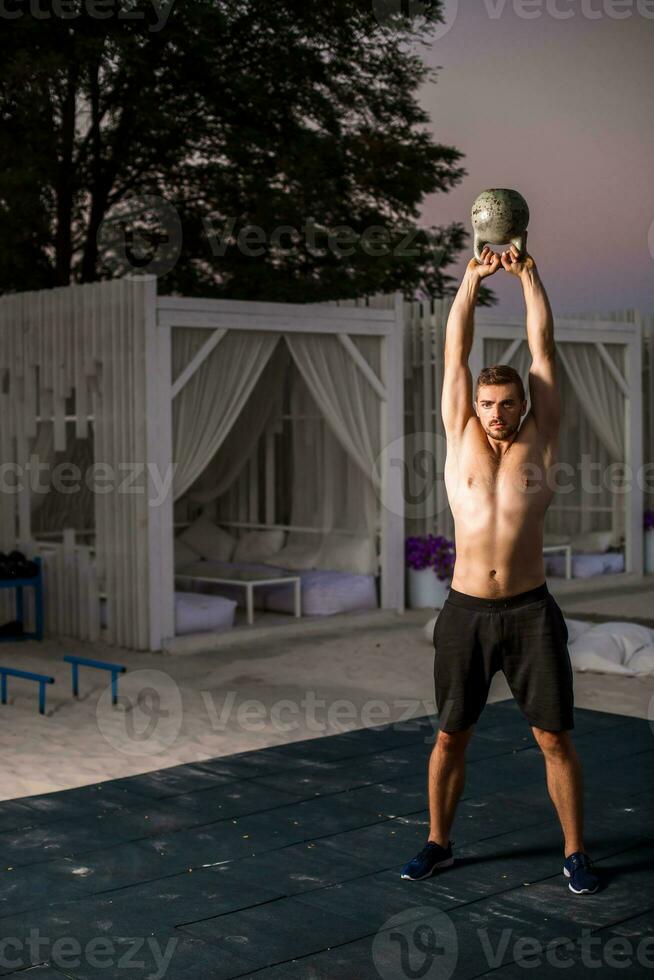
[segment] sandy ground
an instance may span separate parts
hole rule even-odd
[[[430,614],[412,611],[388,626],[342,629],[310,637],[250,639],[246,647],[181,656],[127,652],[68,640],[3,645],[0,660],[4,665],[50,674],[57,683],[48,686],[46,715],[37,714],[37,685],[10,677],[8,705],[0,707],[0,800],[64,789],[189,762],[406,719],[433,713],[433,648],[421,631]],[[575,699],[577,706],[653,719],[654,677],[638,678],[576,672]],[[120,704],[112,706],[107,673],[82,668],[78,701],[71,696],[70,666],[61,661],[66,652],[124,663],[129,669],[119,680]],[[490,701],[511,697],[503,675],[495,674]]]

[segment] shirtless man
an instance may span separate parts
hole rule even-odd
[[[567,645],[568,632],[561,610],[546,586],[542,549],[544,517],[555,491],[547,473],[555,461],[560,420],[560,403],[555,371],[553,319],[549,301],[532,256],[521,257],[514,245],[500,256],[486,246],[480,263],[471,259],[451,309],[446,332],[442,414],[447,440],[445,483],[455,524],[456,561],[450,593],[434,625],[434,679],[440,731],[429,762],[430,832],[425,848],[402,869],[402,877],[417,881],[454,864],[449,834],[464,783],[465,751],[486,701],[493,673],[501,669],[544,755],[548,791],[556,810],[564,837],[564,873],[576,894],[595,892],[599,884],[583,845],[582,769],[570,735],[573,722],[573,676]],[[477,380],[474,403],[469,358],[473,339],[474,313],[481,281],[502,269],[521,280],[526,304],[528,345],[533,359],[529,374],[531,409],[520,424],[528,406],[519,373],[505,364],[483,369]]]

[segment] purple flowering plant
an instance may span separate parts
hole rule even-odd
[[[452,576],[455,560],[454,542],[443,536],[435,536],[430,534],[424,537],[407,537],[405,543],[405,556],[407,565],[414,570],[421,570],[432,567],[438,579],[445,580]]]
[[[650,509],[646,509],[644,512],[644,530],[654,530],[654,510]]]

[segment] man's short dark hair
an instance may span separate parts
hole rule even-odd
[[[525,389],[520,375],[514,368],[509,365],[498,364],[490,367],[483,368],[478,377],[476,387],[476,397],[477,397],[479,386],[514,384],[518,387],[519,398],[521,402],[525,400]]]

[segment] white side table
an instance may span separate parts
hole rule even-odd
[[[572,548],[571,544],[559,544],[557,545],[544,545],[542,549],[543,553],[558,553],[563,552],[565,555],[565,576],[567,580],[572,578],[571,560],[572,558]]]
[[[246,596],[246,612],[247,622],[250,626],[254,620],[254,608],[253,593],[255,587],[265,585],[273,585],[290,583],[294,584],[294,614],[296,618],[301,618],[301,577],[293,575],[276,575],[272,572],[270,575],[247,572],[235,572],[229,576],[205,575],[175,573],[175,579],[185,579],[190,581],[241,586],[245,588]]]

